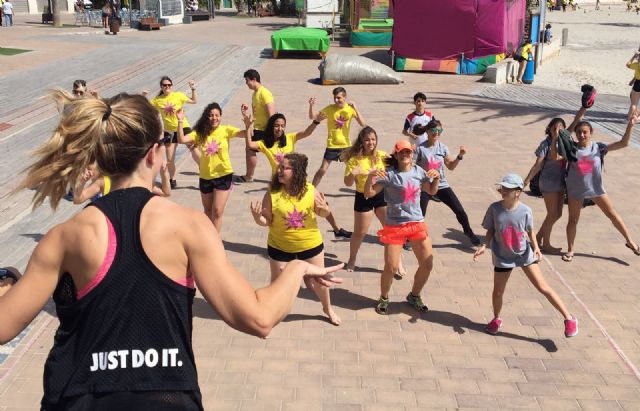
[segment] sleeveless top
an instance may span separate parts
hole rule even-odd
[[[153,403],[156,410],[180,409],[175,407],[178,402],[182,409],[202,409],[192,346],[192,307],[195,290],[177,283],[161,272],[151,261],[144,251],[140,237],[140,218],[143,208],[154,195],[147,189],[136,187],[112,192],[89,205],[97,207],[105,216],[117,241],[110,266],[99,283],[79,297],[71,276],[67,272],[62,275],[53,295],[60,324],[54,338],[54,344],[45,363],[43,409],[98,409],[93,402],[107,394],[120,395],[130,393],[149,397],[144,402]],[[189,397],[185,406],[185,396]]]
[[[268,238],[268,245],[281,251],[292,253],[297,253],[317,247],[323,243],[322,237],[317,225],[317,221],[314,209],[315,205],[314,195],[315,189],[311,183],[306,182],[306,192],[301,199],[290,196],[282,190],[271,193],[272,217]]]

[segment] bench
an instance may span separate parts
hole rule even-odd
[[[495,84],[513,83],[517,74],[518,67],[518,63],[511,58],[507,58],[489,66],[484,74],[483,81]]]
[[[141,18],[139,21],[139,27],[138,25],[139,30],[151,31],[152,30],[159,30],[161,26],[161,25],[155,18],[151,17],[144,17],[146,18]]]
[[[194,11],[186,10],[184,14],[186,16],[184,17],[190,16],[192,21],[208,21],[210,18],[209,12],[204,10],[200,10]]]

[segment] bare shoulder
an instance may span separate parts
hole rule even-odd
[[[180,205],[164,197],[157,196],[149,201],[143,212],[143,224],[146,217],[153,222],[155,229],[177,233],[192,233],[210,224],[210,221],[202,211]]]

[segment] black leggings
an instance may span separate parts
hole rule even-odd
[[[455,193],[449,186],[438,190],[436,196],[454,212],[457,220],[463,228],[464,233],[468,235],[473,234],[473,231],[469,223],[468,217],[464,209]],[[421,190],[420,199],[420,205],[423,216],[426,215],[427,207],[431,196],[425,192]]]

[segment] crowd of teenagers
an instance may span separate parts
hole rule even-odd
[[[582,106],[568,128],[562,118],[552,118],[535,153],[536,161],[525,179],[511,172],[496,184],[502,199],[489,205],[483,220],[484,242],[472,229],[466,211],[445,177],[445,168],[452,172],[462,163],[468,150],[461,145],[452,153],[442,140],[445,125],[427,110],[425,93],[414,94],[415,109],[407,116],[401,131],[407,137],[396,142],[389,154],[378,148],[378,136],[342,86],[333,89],[333,103],[317,111],[315,98],[309,99],[309,124],[303,131],[287,132],[285,115],[277,112],[272,93],[262,85],[258,71],[248,69],[244,75],[253,103],[241,105],[242,128],[222,123],[223,108],[216,102],[208,103],[192,127],[184,114],[184,105],[197,103],[196,82],[188,81],[192,96],[173,90],[172,79],[162,76],[159,93],[149,100],[143,95],[120,94],[102,99],[82,82],[74,83],[73,95],[59,89],[51,94],[60,109],[60,120],[49,140],[38,149],[19,189],[33,189],[35,207],[48,200],[54,210],[70,188],[75,202],[93,201],[73,217],[51,229],[36,246],[23,276],[14,267],[0,270],[0,342],[7,343],[25,328],[53,296],[60,325],[45,365],[43,409],[202,409],[192,345],[192,307],[196,285],[206,300],[228,325],[243,332],[263,337],[289,313],[302,281],[316,294],[330,323],[338,326],[342,321],[331,305],[330,287],[342,281],[332,274],[341,269],[357,270],[358,253],[374,216],[380,222],[379,239],[384,246],[384,265],[375,312],[388,314],[391,283],[407,274],[401,262],[402,248],[413,251],[418,264],[406,301],[420,313],[428,310],[421,296],[432,270],[434,254],[425,219],[430,201],[441,202],[451,209],[473,249],[476,261],[490,248],[494,270],[493,315],[485,330],[494,335],[500,330],[504,290],[513,269],[519,267],[563,317],[566,338],[578,334],[578,322],[555,291],[546,283],[538,264],[542,254],[561,251],[550,244],[551,230],[562,214],[564,198],[568,197],[567,249],[562,258],[568,262],[574,258],[577,227],[584,199],[591,198],[624,237],[626,246],[639,256],[640,251],[602,186],[603,162],[607,152],[627,147],[638,114],[631,113],[623,139],[610,144],[592,141],[593,127],[581,118],[594,100],[595,89],[586,90]],[[219,234],[233,182],[253,182],[258,152],[263,153],[271,168],[267,191],[261,201],[252,201],[248,210],[257,225],[266,227],[271,280],[268,286],[255,290],[228,260]],[[353,233],[339,226],[319,186],[332,163],[344,162],[344,185],[355,186]],[[178,205],[166,198],[177,185],[175,161],[176,144],[186,144],[199,168],[199,187],[204,213]],[[317,218],[328,219],[336,237],[350,240],[347,264],[324,267],[324,242]],[[326,120],[327,145],[319,168],[309,182],[307,156],[298,144]],[[524,189],[537,174],[547,214],[538,233],[534,230],[532,209],[520,201]],[[246,147],[246,173],[235,180],[228,148],[235,137]],[[362,126],[352,142],[349,136],[352,119]],[[158,173],[163,183],[155,186]]]

